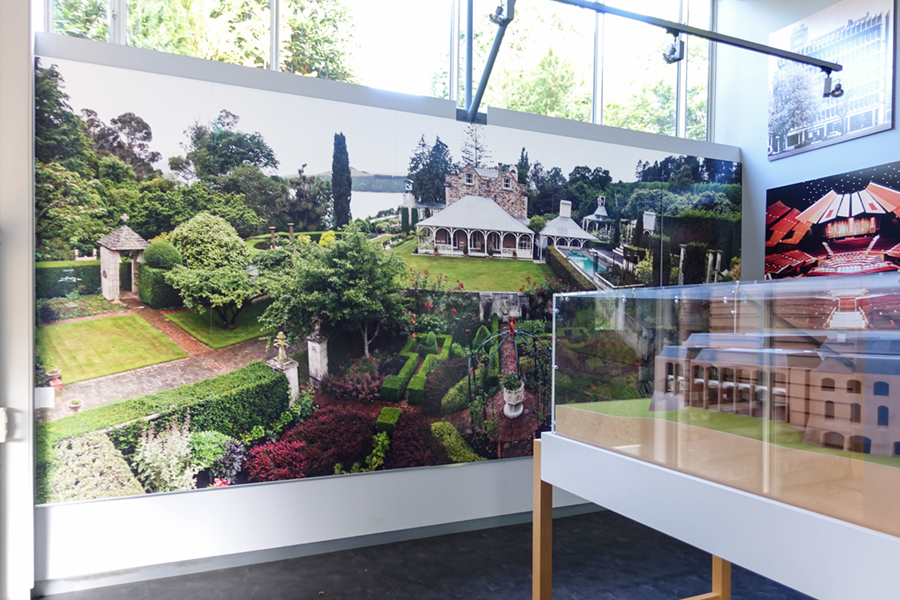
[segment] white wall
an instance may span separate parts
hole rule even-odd
[[[720,45],[718,50],[717,83],[716,142],[741,147],[744,179],[744,199],[742,239],[743,247],[742,279],[761,279],[764,275],[765,210],[767,189],[900,160],[900,131],[895,129],[771,162],[767,160],[768,138],[768,58],[763,55]],[[835,0],[719,0],[718,31],[767,45],[770,34],[835,4]],[[895,80],[895,103],[898,96]]]

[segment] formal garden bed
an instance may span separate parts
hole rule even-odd
[[[130,314],[84,321],[47,325],[38,328],[36,334],[37,354],[45,369],[59,368],[64,383],[72,383],[179,359],[188,356],[179,347],[138,315]]]
[[[75,295],[70,298],[62,297],[42,299],[37,300],[38,323],[47,324],[59,321],[128,310],[126,306],[120,303],[116,304],[110,302],[100,295]]]

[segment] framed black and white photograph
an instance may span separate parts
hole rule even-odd
[[[771,34],[769,40],[770,45],[804,55],[840,64],[843,70],[832,73],[829,81],[826,74],[817,68],[782,59],[770,58],[769,80],[769,130],[768,159],[775,160],[890,129],[893,125],[894,0],[844,0],[799,22]]]

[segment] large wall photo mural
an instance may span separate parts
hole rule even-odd
[[[900,162],[883,165],[769,190],[767,194],[766,225],[767,229],[765,271],[767,279],[816,276],[856,275],[900,270]]]
[[[769,80],[769,161],[893,128],[894,41],[894,0],[844,0],[803,20],[770,35],[770,45],[804,55],[841,64],[843,71],[832,73],[833,93],[825,96],[825,75],[817,68],[774,58],[770,59]],[[835,91],[838,84],[842,93]]]
[[[554,292],[737,279],[740,267],[741,164],[507,128],[467,125],[446,119],[44,57],[36,65],[36,384],[44,403],[37,413],[38,502],[61,502],[498,459],[531,454],[533,438],[550,427],[550,298]]]

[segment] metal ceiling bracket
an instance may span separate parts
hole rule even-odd
[[[485,91],[508,25],[513,21],[514,17],[515,0],[502,0],[495,14],[490,16],[492,22],[497,23],[498,29],[488,56],[477,90],[464,110],[457,110],[457,119],[472,123],[477,123],[487,124],[486,115],[477,113]],[[466,99],[470,100],[472,79],[471,74],[472,64],[471,57],[472,51],[467,52]],[[467,50],[471,47],[474,31],[471,9],[472,4],[470,1],[467,19]]]

